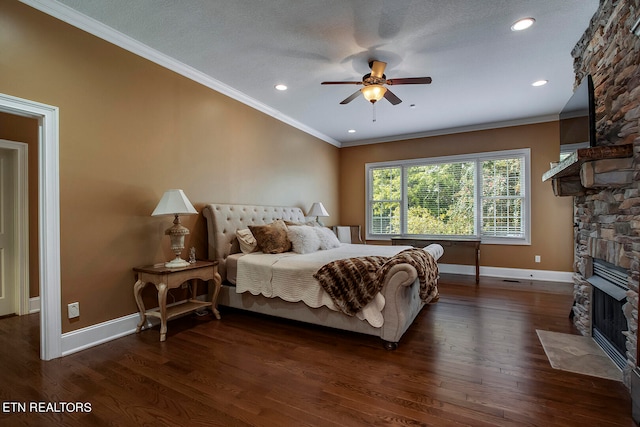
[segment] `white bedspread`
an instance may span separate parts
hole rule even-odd
[[[338,311],[330,297],[313,277],[319,268],[332,261],[346,258],[377,255],[390,257],[410,247],[406,246],[388,246],[349,244],[343,244],[338,248],[319,251],[307,254],[298,254],[291,252],[279,254],[272,254],[254,253],[243,256],[238,259],[238,269],[236,281],[236,293],[250,292],[254,295],[260,294],[268,298],[277,297],[289,302],[303,302],[310,307],[314,308],[325,306],[333,310]],[[384,307],[385,301],[383,296],[379,293],[374,299],[358,313],[357,317],[368,322],[374,327],[382,327],[384,320],[381,312]],[[429,251],[437,260],[442,253]]]

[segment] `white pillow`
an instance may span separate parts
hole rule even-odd
[[[236,236],[238,240],[242,253],[246,254],[254,252],[257,250],[257,242],[251,231],[248,229],[240,229],[236,231]]]
[[[320,249],[324,250],[336,248],[341,246],[341,243],[333,231],[326,227],[315,227],[311,228],[316,232],[320,240]]]
[[[287,235],[292,244],[292,251],[300,254],[311,253],[317,251],[320,249],[321,240],[315,231],[313,227],[303,225],[299,226],[287,226]]]

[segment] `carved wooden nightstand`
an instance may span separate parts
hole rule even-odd
[[[137,280],[134,286],[134,295],[140,314],[140,321],[136,329],[136,333],[140,332],[146,321],[147,316],[157,317],[161,320],[160,341],[166,341],[167,321],[174,317],[192,312],[205,307],[211,307],[216,319],[220,319],[220,315],[217,309],[217,299],[221,286],[221,278],[217,269],[218,261],[198,261],[184,268],[172,269],[168,268],[163,264],[139,267],[133,269],[137,274]],[[168,290],[180,287],[184,282],[189,282],[191,287],[191,298],[185,302],[167,307],[166,302]],[[152,283],[156,287],[158,294],[158,309],[145,310],[142,295],[142,291],[148,283]],[[196,299],[197,285],[197,279],[205,281],[213,281],[214,289],[209,291],[211,301],[203,301]]]

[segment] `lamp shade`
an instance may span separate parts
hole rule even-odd
[[[374,85],[369,85],[362,88],[361,91],[363,95],[369,102],[374,103],[380,100],[386,94],[387,90],[384,86],[373,84]]]
[[[330,215],[329,214],[321,202],[316,202],[314,203],[313,203],[307,215],[308,216],[323,217],[327,217]]]
[[[152,216],[167,215],[173,215],[196,214],[198,213],[181,189],[172,189],[165,192],[152,214]]]

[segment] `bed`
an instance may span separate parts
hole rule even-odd
[[[437,259],[444,253],[441,245],[431,245],[418,253],[412,247],[350,244],[340,244],[307,253],[286,251],[273,254],[260,252],[243,253],[245,241],[240,233],[251,227],[254,231],[261,226],[283,222],[288,224],[288,230],[309,230],[297,226],[313,228],[308,223],[301,209],[296,207],[258,206],[213,203],[205,206],[203,212],[207,226],[208,258],[220,262],[218,267],[223,283],[218,299],[219,305],[380,337],[387,349],[396,349],[402,336],[425,305],[437,301]],[[327,267],[339,265],[345,260],[369,260],[385,264],[385,275],[380,280],[381,287],[371,302],[356,313],[348,315],[343,312],[319,284],[326,276],[320,278],[320,273],[329,271]],[[406,262],[398,258],[406,255],[418,255],[430,262],[429,266]],[[315,288],[289,290],[290,285],[296,286],[303,283]],[[320,236],[329,228],[322,227],[314,231]],[[425,270],[430,282],[425,290]],[[290,293],[283,296],[279,293],[284,289]],[[392,258],[398,262],[387,263]]]

